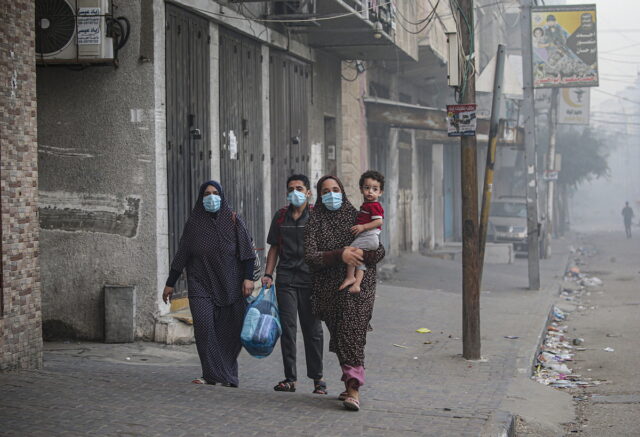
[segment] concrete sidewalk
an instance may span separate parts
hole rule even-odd
[[[362,390],[362,409],[359,413],[347,412],[335,398],[342,388],[336,355],[325,352],[325,373],[330,392],[328,396],[311,395],[312,382],[302,378],[305,373],[303,348],[299,339],[299,384],[297,393],[276,393],[272,388],[282,377],[280,351],[261,361],[242,353],[240,360],[241,387],[237,389],[189,384],[191,378],[200,376],[195,346],[170,346],[148,343],[109,345],[94,343],[47,343],[43,371],[0,374],[0,435],[263,435],[286,436],[506,435],[511,426],[512,414],[542,408],[538,415],[554,423],[563,420],[562,411],[571,405],[571,397],[539,385],[528,379],[532,359],[565,264],[564,242],[559,243],[553,258],[543,262],[543,291],[527,291],[526,260],[518,260],[517,264],[488,266],[481,298],[482,361],[470,362],[462,359],[460,269],[457,262],[413,256],[399,260],[400,271],[394,280],[380,284],[367,351],[367,384]],[[431,328],[431,334],[418,334],[416,328]]]

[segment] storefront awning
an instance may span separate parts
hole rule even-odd
[[[431,131],[435,139],[447,139],[446,110],[378,98],[365,97],[366,113],[368,122],[382,123],[396,128],[413,129]],[[500,143],[518,146],[522,144],[523,133],[521,128],[511,130],[503,128],[499,139]],[[480,141],[487,141],[489,132],[489,119],[478,119],[477,130],[477,136]]]

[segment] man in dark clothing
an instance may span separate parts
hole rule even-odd
[[[625,230],[627,238],[631,238],[632,237],[631,232],[631,228],[632,218],[634,217],[634,213],[632,208],[629,205],[628,200],[626,203],[625,201],[625,206],[622,211],[622,213],[624,221]]]
[[[295,392],[297,377],[296,364],[296,345],[297,319],[299,315],[304,343],[308,377],[314,380],[314,393],[327,394],[326,384],[323,380],[323,333],[321,323],[312,313],[311,298],[311,277],[309,268],[304,261],[304,236],[305,226],[309,218],[310,208],[308,200],[311,196],[310,183],[306,176],[298,174],[289,177],[287,183],[289,205],[277,211],[273,218],[267,239],[270,245],[262,285],[271,286],[274,270],[277,264],[276,286],[278,303],[282,328],[281,345],[283,359],[285,378],[275,386],[273,390]]]

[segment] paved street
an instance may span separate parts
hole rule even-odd
[[[325,365],[330,394],[326,396],[313,395],[311,383],[302,380],[296,393],[275,393],[271,387],[282,377],[279,349],[268,359],[256,360],[243,352],[240,361],[241,385],[239,389],[189,384],[190,379],[199,375],[199,365],[194,346],[165,346],[147,343],[112,345],[93,343],[50,343],[46,345],[45,369],[34,372],[0,374],[0,434],[9,436],[92,435],[204,435],[347,436],[430,435],[437,436],[496,435],[510,424],[510,416],[502,411],[514,383],[538,385],[528,379],[532,358],[551,303],[557,295],[557,283],[564,269],[568,242],[560,241],[555,245],[553,259],[543,261],[543,291],[527,291],[526,260],[519,260],[513,265],[487,266],[481,300],[482,362],[470,362],[462,359],[460,273],[459,263],[415,255],[399,260],[400,271],[393,280],[380,285],[367,351],[367,384],[362,390],[362,409],[359,413],[347,412],[335,398],[341,390],[337,361],[333,354],[326,353]],[[304,360],[299,346],[299,373],[304,375]],[[419,334],[414,331],[422,327],[432,329],[432,334]]]
[[[595,256],[586,258],[582,270],[600,278],[604,281],[604,285],[590,290],[579,303],[578,307],[567,323],[572,337],[584,338],[584,350],[576,353],[573,372],[606,382],[596,387],[572,390],[572,394],[577,397],[577,418],[570,430],[580,435],[592,437],[607,435],[640,435],[640,369],[637,364],[640,328],[638,282],[640,278],[640,258],[637,239],[627,240],[621,228],[616,232],[603,232],[581,236],[580,244],[588,244],[596,249]],[[638,228],[633,228],[638,239]]]

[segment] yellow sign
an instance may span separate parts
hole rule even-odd
[[[598,86],[597,43],[596,10],[595,5],[577,5],[575,6],[548,6],[532,8],[532,32],[531,36],[534,84],[535,88],[560,87],[579,87]]]

